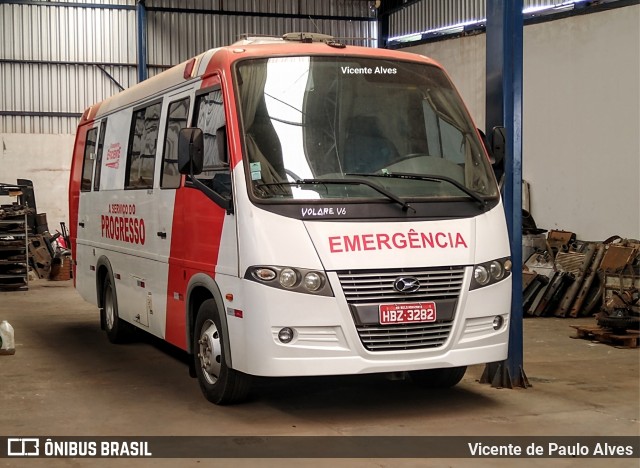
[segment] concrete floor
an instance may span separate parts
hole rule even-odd
[[[379,375],[367,376],[291,379],[259,379],[251,401],[242,405],[219,408],[203,399],[196,381],[189,376],[183,355],[151,338],[120,346],[110,344],[98,325],[97,310],[80,298],[70,283],[38,280],[25,292],[0,292],[0,320],[7,319],[15,328],[16,352],[14,356],[0,356],[0,435],[80,436],[201,435],[348,435],[534,435],[551,436],[574,435],[640,435],[639,349],[621,349],[581,339],[571,339],[574,324],[594,324],[594,319],[525,319],[525,369],[533,387],[526,390],[495,389],[477,382],[484,367],[473,366],[459,385],[450,391],[425,391],[406,381],[390,381]],[[406,460],[263,460],[118,460],[38,459],[29,461],[33,466],[177,466],[203,466],[199,463],[218,466],[279,466],[291,462],[301,466],[513,466],[513,460],[468,459]],[[637,466],[630,460],[519,459],[519,466]],[[20,460],[0,458],[0,466],[16,466]]]

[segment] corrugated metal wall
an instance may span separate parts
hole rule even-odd
[[[91,0],[92,8],[80,0],[59,0],[52,4],[14,3],[9,0],[0,5],[0,133],[74,133],[79,116],[86,107],[120,91],[114,80],[126,88],[137,82],[136,15],[136,0]],[[316,31],[340,37],[374,38],[378,35],[374,12],[366,0],[331,0],[325,1],[301,0],[146,0],[149,77],[207,49],[232,43],[243,33],[280,35],[292,31]]]
[[[475,22],[485,18],[486,0],[421,0],[391,14],[389,25],[389,37],[395,37],[417,33],[451,26],[467,22]],[[536,7],[552,6],[566,3],[566,0],[524,0],[523,5],[525,9]]]
[[[169,8],[211,10],[234,12],[266,13],[270,15],[287,14],[340,16],[347,17],[370,17],[372,12],[369,0],[324,0],[320,1],[314,0],[146,0],[147,8]]]
[[[306,31],[319,32],[345,38],[376,38],[377,23],[372,21],[352,21],[285,17],[281,18],[269,17],[253,17],[229,15],[209,15],[155,11],[149,11],[148,16],[148,60],[150,65],[149,76],[162,71],[153,65],[175,65],[204,50],[229,44],[238,40],[242,34],[271,35],[281,35],[286,32],[297,31]]]
[[[484,18],[486,5],[486,0],[422,0],[392,14],[389,23],[389,37],[395,37],[448,26],[468,21],[478,20]]]
[[[84,8],[74,7],[70,2],[70,6],[5,4],[0,5],[0,133],[73,133],[80,113],[91,104],[119,90],[95,64],[100,63],[107,72],[125,86],[134,83],[136,78],[135,17],[135,10]],[[40,113],[50,113],[41,117]]]

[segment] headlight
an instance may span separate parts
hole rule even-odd
[[[510,258],[505,257],[473,266],[473,275],[470,286],[470,290],[476,289],[496,283],[506,278],[510,275],[512,264]]]
[[[324,272],[294,267],[278,266],[269,266],[252,266],[247,269],[243,278],[268,286],[295,292],[324,296],[333,296],[332,290]]]
[[[491,276],[492,279],[498,280],[502,279],[504,275],[505,269],[501,263],[497,261],[492,261],[489,265],[489,269]]]
[[[305,275],[304,280],[304,285],[306,289],[313,292],[319,290],[322,285],[322,277],[319,273],[315,272],[310,272]]]
[[[481,285],[485,285],[489,283],[490,277],[486,267],[482,265],[477,265],[474,269],[474,278],[477,283]]]
[[[284,268],[280,273],[279,277],[279,281],[282,286],[288,289],[295,287],[298,282],[298,276],[294,270],[290,268]]]

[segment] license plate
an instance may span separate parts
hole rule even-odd
[[[383,304],[379,305],[379,321],[381,325],[433,322],[436,320],[436,306],[435,302],[421,302],[418,303]]]

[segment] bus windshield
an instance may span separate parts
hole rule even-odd
[[[299,56],[244,60],[236,65],[236,77],[244,139],[244,158],[251,189],[257,199],[286,202],[332,199],[341,201],[384,198],[376,186],[404,200],[423,201],[444,201],[470,197],[479,200],[498,197],[498,189],[484,150],[461,99],[444,73],[436,66],[394,60],[350,57]]]

